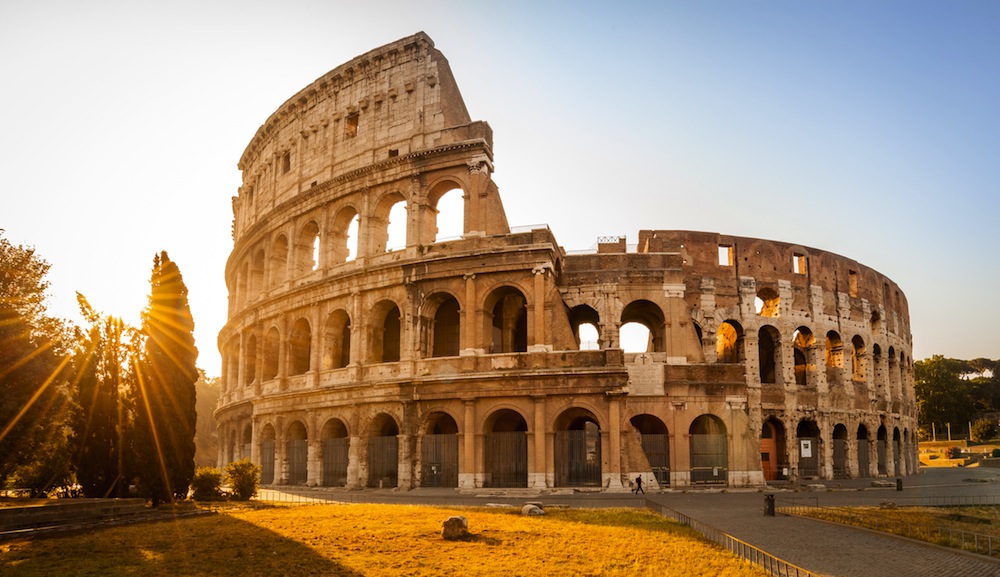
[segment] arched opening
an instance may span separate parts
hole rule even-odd
[[[401,327],[400,310],[392,301],[381,301],[374,307],[371,318],[375,320],[371,329],[372,333],[371,344],[371,358],[374,363],[395,362],[400,361]]]
[[[265,338],[263,370],[263,380],[272,380],[278,377],[280,337],[277,327],[271,327],[267,332]]]
[[[640,435],[642,449],[650,469],[661,488],[670,486],[670,465],[669,436],[667,427],[660,419],[652,415],[640,414],[631,418],[630,422]]]
[[[637,300],[628,304],[622,311],[619,339],[622,347],[626,352],[665,352],[665,323],[662,311],[657,305],[647,300]],[[645,328],[645,331],[635,329],[632,324],[637,324]],[[641,340],[645,335],[645,343]]]
[[[420,485],[426,487],[458,487],[458,427],[455,421],[449,414],[442,412],[434,412],[429,415],[421,441],[421,476]]]
[[[490,415],[485,424],[484,447],[484,486],[491,488],[508,488],[527,487],[528,460],[527,453],[527,423],[520,414],[510,409],[501,409]]]
[[[464,235],[464,216],[465,206],[464,191],[458,187],[446,191],[438,197],[434,206],[435,212],[435,235],[434,242],[440,242],[460,238]]]
[[[252,425],[248,423],[244,426],[241,441],[241,448],[240,459],[250,459],[252,452]]]
[[[293,260],[297,277],[303,276],[318,269],[320,262],[320,230],[318,224],[314,221],[310,221],[301,229],[296,238],[294,249],[294,258]]]
[[[786,435],[784,425],[777,418],[771,417],[762,423],[760,448],[762,469],[766,481],[786,479],[788,465],[786,447]]]
[[[809,360],[811,352],[815,344],[815,340],[811,331],[805,327],[799,327],[795,332],[793,336],[793,344],[794,372],[797,386],[805,386],[809,385],[809,376],[811,368]]]
[[[237,307],[242,307],[245,303],[249,301],[248,289],[249,263],[244,263],[239,269],[237,276],[237,286],[234,299]]]
[[[308,446],[307,433],[304,424],[299,421],[295,421],[290,424],[287,432],[286,449],[288,464],[288,484],[305,484],[307,480]]]
[[[289,375],[296,375],[304,374],[310,370],[311,360],[311,330],[308,321],[303,318],[299,318],[293,325],[289,337]]]
[[[882,353],[880,345],[876,343],[873,346],[872,354],[873,374],[873,379],[876,386],[878,396],[884,398],[887,396],[886,385],[884,378],[884,373],[882,369]]]
[[[887,432],[885,426],[881,425],[877,432],[877,470],[879,475],[882,476],[887,475],[888,471],[887,464],[887,445],[888,441]]]
[[[587,305],[579,305],[569,310],[568,316],[570,323],[573,330],[578,350],[600,350],[598,325],[600,324],[599,315],[596,310]]]
[[[902,446],[900,432],[899,428],[894,428],[893,433],[893,452],[894,474],[896,476],[902,475],[902,465],[901,461],[902,453]]]
[[[565,412],[556,420],[554,435],[554,461],[556,486],[571,487],[598,487],[602,486],[601,453],[601,441],[600,428],[595,416],[585,409],[574,408]]]
[[[714,415],[706,414],[699,417],[693,421],[689,429],[690,455],[691,460],[690,473],[691,483],[695,485],[714,484],[728,485],[728,448],[726,427],[722,420]]]
[[[350,364],[351,343],[351,323],[348,313],[342,309],[338,309],[328,315],[326,323],[326,331],[324,339],[323,369],[336,369],[345,367]]]
[[[526,299],[520,291],[512,287],[501,287],[491,293],[486,302],[486,310],[491,312],[486,316],[487,330],[490,340],[488,349],[490,353],[527,352],[527,320]]]
[[[386,252],[404,249],[407,244],[407,224],[408,216],[407,205],[405,201],[398,201],[389,212],[388,219],[387,231]]]
[[[840,479],[849,478],[848,461],[848,431],[845,425],[841,424],[837,424],[834,428],[833,435],[833,475],[835,479]]]
[[[334,218],[330,233],[330,259],[332,263],[344,263],[355,259],[358,254],[358,231],[360,224],[360,218],[357,211],[352,206],[347,206],[340,209]]]
[[[841,375],[844,363],[843,343],[839,334],[835,331],[830,331],[826,334],[825,355],[826,374],[828,383],[837,384],[842,382]]]
[[[766,384],[775,384],[779,382],[778,378],[781,373],[780,344],[780,334],[775,327],[769,325],[765,325],[760,328],[758,336],[759,370],[760,382]]]
[[[871,474],[870,470],[869,447],[869,434],[866,426],[862,424],[858,426],[856,438],[857,442],[858,474],[858,478],[868,478]]]
[[[376,255],[406,247],[407,204],[404,195],[397,193],[391,193],[384,196],[378,201],[366,227],[370,238],[372,254]]]
[[[261,484],[266,485],[274,484],[275,461],[276,457],[275,444],[275,430],[269,423],[262,430],[259,450],[261,471]]]
[[[852,380],[859,383],[866,382],[866,375],[867,371],[865,362],[866,358],[865,344],[863,338],[859,335],[855,335],[852,340]]]
[[[796,431],[799,453],[799,478],[816,478],[820,477],[821,461],[821,440],[818,426],[815,421],[807,419],[799,422]]]
[[[373,488],[389,488],[396,487],[398,483],[398,441],[399,429],[395,420],[387,414],[380,414],[373,420],[369,433],[367,462],[368,466],[368,481],[367,486]]]
[[[460,323],[461,316],[458,300],[450,295],[437,295],[427,301],[432,305],[437,302],[437,306],[430,329],[432,334],[431,344],[432,348],[431,357],[447,357],[459,355],[461,330]]]
[[[888,396],[891,398],[898,389],[899,385],[899,370],[897,356],[894,347],[890,346],[888,350],[888,376],[890,392]]]
[[[265,254],[263,249],[259,249],[256,253],[252,261],[250,272],[249,292],[254,296],[259,296],[265,289],[264,283],[265,267]]]
[[[882,326],[881,317],[879,311],[875,309],[871,311],[870,324],[871,330],[873,335],[877,335],[880,333]]]
[[[246,337],[244,344],[244,363],[243,380],[242,384],[249,387],[254,381],[256,376],[255,374],[257,362],[257,340],[255,335],[251,334]]]
[[[323,486],[347,486],[347,473],[349,461],[350,440],[347,428],[342,420],[334,418],[325,423],[321,432],[322,446],[322,469],[321,482]]]
[[[271,282],[271,286],[279,286],[286,281],[287,275],[287,268],[288,254],[289,250],[287,237],[281,234],[275,241],[272,246],[271,257],[269,265],[269,277]]]
[[[779,316],[779,307],[780,299],[776,290],[769,287],[763,287],[758,290],[755,300],[755,304],[756,314],[760,316],[774,318]]]
[[[716,344],[717,362],[722,363],[738,363],[743,362],[745,358],[744,354],[743,339],[744,334],[742,326],[738,322],[731,320],[721,323],[716,333]]]

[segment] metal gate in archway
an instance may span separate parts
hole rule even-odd
[[[458,487],[458,435],[451,433],[446,434],[428,434],[423,436],[421,440],[421,486],[428,487]]]
[[[657,482],[661,487],[669,486],[670,482],[669,447],[669,436],[666,434],[641,434],[641,446],[648,461]]]
[[[868,439],[862,438],[857,439],[858,447],[858,463],[859,469],[858,474],[859,478],[868,478],[870,474],[869,445]]]
[[[323,457],[322,476],[322,485],[327,486],[345,486],[347,482],[347,470],[349,459],[349,453],[350,439],[347,437],[323,439],[322,444]]]
[[[843,479],[849,477],[847,465],[848,459],[847,455],[848,451],[847,440],[843,439],[833,438],[833,474],[835,479]]]
[[[260,448],[261,484],[271,484],[274,482],[275,460],[275,440],[266,440],[261,442]]]
[[[554,438],[556,486],[601,486],[602,482],[601,473],[601,448],[600,431],[595,427],[588,427],[582,430],[571,430],[555,431]]]
[[[728,484],[728,461],[727,440],[725,434],[690,434],[691,468],[690,472],[692,484]]]
[[[494,432],[484,435],[485,469],[484,486],[492,488],[510,488],[527,487],[527,433],[523,431],[512,431],[508,432]]]
[[[798,441],[799,445],[799,462],[798,466],[799,476],[803,478],[812,477],[819,477],[820,471],[820,454],[819,439],[814,437],[799,437]]]
[[[369,438],[368,447],[368,487],[377,488],[389,488],[396,487],[398,483],[398,436],[378,436]]]
[[[308,441],[304,439],[287,440],[287,445],[289,468],[289,475],[288,482],[291,484],[305,484],[307,481],[307,463],[308,449],[307,445]]]

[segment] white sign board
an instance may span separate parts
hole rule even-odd
[[[812,439],[805,439],[800,441],[801,448],[800,455],[803,458],[812,458]]]

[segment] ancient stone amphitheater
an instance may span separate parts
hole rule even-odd
[[[900,288],[884,275],[845,257],[795,244],[705,232],[640,230],[635,246],[618,237],[598,239],[596,251],[568,253],[547,227],[510,227],[494,181],[490,125],[471,120],[447,60],[421,32],[364,54],[327,73],[284,103],[257,132],[238,163],[244,182],[234,200],[234,248],[228,262],[229,318],[218,339],[223,358],[223,393],[216,413],[221,439],[220,464],[247,457],[262,465],[263,483],[337,487],[592,488],[623,490],[640,474],[652,489],[701,485],[752,486],[775,480],[906,475],[916,471],[916,421],[908,308]],[[465,224],[454,238],[440,238],[446,198],[457,199],[455,219]],[[645,352],[625,352],[621,328],[638,327]]]

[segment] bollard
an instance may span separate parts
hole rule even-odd
[[[903,482],[902,478],[897,478],[896,481],[896,490],[898,491],[902,491],[903,489]]]
[[[775,499],[773,494],[765,494],[765,500],[764,515],[774,517],[775,515]]]

